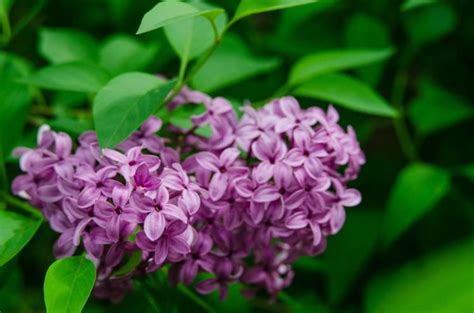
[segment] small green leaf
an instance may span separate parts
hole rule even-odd
[[[227,16],[222,9],[217,9],[213,6],[194,0],[193,5],[202,12],[207,12],[209,13],[187,19],[179,23],[175,23],[164,27],[166,37],[176,53],[186,63],[202,54],[214,44],[216,39],[216,35],[221,34],[227,21]],[[214,33],[216,29],[218,34]]]
[[[116,276],[120,276],[125,275],[136,269],[136,268],[140,263],[142,259],[142,251],[135,251],[129,258],[125,264],[124,264],[111,275]]]
[[[190,4],[177,1],[167,1],[158,3],[158,4],[145,14],[138,29],[137,34],[140,34],[158,29],[165,26],[188,19],[199,16],[203,16],[213,18],[218,15],[224,13],[224,9],[217,9],[201,10]]]
[[[452,7],[444,3],[438,3],[421,8],[417,10],[408,11],[404,17],[404,26],[413,44],[419,46],[439,40],[454,30],[457,22],[457,18]]]
[[[100,64],[111,73],[114,75],[132,71],[139,71],[143,70],[148,66],[156,59],[159,48],[158,44],[144,44],[135,38],[124,34],[117,34],[107,39],[100,48]]]
[[[44,295],[46,307],[48,313],[80,313],[87,301],[94,285],[96,277],[96,270],[94,264],[83,256],[76,256],[57,260],[49,267],[45,277],[44,288]]]
[[[197,89],[207,92],[211,92],[244,80],[259,74],[270,72],[280,65],[280,60],[276,58],[266,58],[254,56],[248,49],[244,43],[236,36],[227,35],[222,43],[208,61],[194,77],[191,84]]]
[[[474,242],[471,238],[464,242],[453,245],[431,254],[418,261],[413,262],[399,269],[393,269],[384,276],[380,276],[371,282],[366,291],[365,312],[374,313],[427,312],[431,313],[462,312],[472,312],[474,308],[474,281],[473,260]]]
[[[401,11],[406,11],[421,7],[426,5],[436,3],[436,0],[406,0],[402,3],[401,7]]]
[[[121,142],[125,139],[135,130],[154,112],[158,109],[174,86],[176,82],[174,81],[165,82],[157,77],[149,74],[134,72],[123,74],[114,78],[105,86],[99,91],[94,101],[93,114],[95,126],[101,147],[113,147]]]
[[[41,69],[25,80],[25,83],[46,89],[92,93],[96,93],[110,79],[110,75],[105,70],[98,66],[90,63],[80,62],[71,62],[73,63],[68,63],[51,66]]]
[[[0,211],[0,266],[2,266],[6,263],[22,250],[24,247],[31,239],[38,229],[41,224],[41,220],[34,220],[12,212]]]
[[[247,16],[260,13],[284,9],[292,7],[314,3],[318,2],[318,0],[241,0],[234,17],[232,22],[234,22]]]
[[[290,85],[297,85],[309,80],[319,74],[344,70],[359,67],[384,60],[393,55],[394,50],[390,48],[384,49],[357,49],[335,50],[319,52],[305,57],[297,62],[293,67],[290,73],[289,82]]]
[[[4,157],[8,157],[11,151],[21,137],[31,106],[32,98],[30,89],[26,86],[15,81],[19,78],[24,78],[29,75],[30,69],[29,65],[22,59],[10,54],[0,53],[0,145],[0,154],[3,149]]]
[[[437,204],[445,195],[449,191],[451,182],[449,173],[442,169],[430,165],[414,163],[401,171],[391,191],[386,210],[386,214],[384,220],[382,237],[384,245],[388,245]]]
[[[397,117],[398,114],[396,110],[389,106],[387,102],[368,86],[362,82],[345,75],[333,73],[334,74],[326,74],[316,77],[297,88],[294,92],[296,95],[314,98],[332,102],[353,110],[365,113],[389,117]]]
[[[39,52],[45,59],[54,64],[66,63],[74,61],[87,61],[94,62],[98,60],[97,42],[93,37],[86,33],[71,29],[61,29],[45,28],[40,30],[39,35]]]
[[[425,82],[421,85],[420,92],[421,94],[410,104],[409,109],[410,116],[418,134],[424,136],[449,127],[457,123],[461,122],[474,116],[474,110],[470,104],[463,99],[456,95],[444,90],[429,82]]]

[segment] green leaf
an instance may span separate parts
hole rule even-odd
[[[406,13],[404,20],[404,26],[413,44],[419,46],[439,40],[454,30],[457,20],[454,10],[449,5],[442,3],[437,3],[432,5],[421,8],[418,10],[413,10]]]
[[[125,264],[124,264],[119,268],[115,271],[114,271],[112,275],[115,276],[120,276],[125,275],[136,269],[136,268],[140,263],[142,260],[142,251],[135,251],[129,258]]]
[[[30,71],[30,66],[22,59],[12,55],[0,52],[0,142],[1,146],[0,151],[3,150],[4,157],[7,157],[18,141],[21,137],[31,106],[32,98],[30,89],[26,86],[16,82],[17,79],[27,77]]]
[[[213,6],[194,0],[193,5],[202,12],[214,12],[215,14],[210,19],[208,15],[198,16],[182,21],[182,22],[169,25],[164,28],[166,36],[170,44],[178,55],[185,63],[199,56],[213,45],[216,39],[216,35],[220,35],[223,31],[228,17],[222,9],[217,9]]]
[[[96,277],[96,270],[94,264],[83,256],[76,256],[57,260],[48,268],[45,279],[44,286],[44,295],[46,307],[48,313],[80,313],[87,301],[94,285]]]
[[[329,301],[332,303],[338,303],[343,299],[362,272],[369,260],[375,248],[380,228],[381,215],[377,212],[356,210],[358,211],[348,211],[346,222],[340,233],[335,236],[328,237],[328,248],[321,257],[326,267],[326,273],[328,277],[328,287]]]
[[[377,50],[361,49],[335,50],[319,52],[305,57],[298,61],[293,67],[290,73],[289,82],[290,85],[297,85],[303,83],[320,74],[325,73],[345,70],[366,65],[384,60],[391,56],[395,52],[390,48],[385,49],[375,49]]]
[[[0,266],[2,266],[6,263],[22,250],[24,247],[31,239],[38,229],[41,224],[41,220],[34,220],[12,212],[0,211]]]
[[[461,169],[461,173],[471,180],[473,183],[474,181],[474,164],[470,164],[470,165],[465,166]]]
[[[94,122],[101,147],[113,147],[121,142],[125,139],[135,130],[154,112],[160,107],[174,86],[176,82],[174,81],[165,82],[153,75],[136,72],[122,74],[114,78],[105,86],[99,91],[94,101],[93,112]]]
[[[318,2],[318,0],[241,0],[234,17],[232,21],[234,22],[247,16],[255,14],[288,8]]]
[[[442,169],[426,164],[415,163],[407,167],[401,171],[391,191],[386,210],[384,220],[382,237],[384,245],[388,245],[393,241],[424,215],[438,203],[445,195],[449,191],[451,182],[449,173]]]
[[[406,11],[421,7],[426,5],[436,3],[436,0],[407,0],[403,2],[401,6],[401,11]]]
[[[71,29],[64,29],[42,28],[39,33],[39,52],[45,59],[54,64],[66,63],[74,61],[87,61],[94,62],[98,60],[97,42],[93,37],[86,33]]]
[[[437,86],[426,81],[421,84],[420,92],[421,94],[410,103],[409,110],[409,114],[418,134],[424,136],[449,127],[457,123],[459,123],[474,116],[474,110],[470,104],[463,99],[456,95],[444,90]]]
[[[333,102],[352,110],[361,112],[371,114],[389,117],[398,117],[397,111],[388,105],[387,102],[368,86],[362,82],[348,76],[334,73],[335,74],[326,74],[316,77],[297,88],[294,92],[296,95],[310,97],[327,101]]]
[[[185,130],[190,130],[193,128],[192,119],[191,121],[192,116],[200,115],[206,111],[206,109],[203,104],[187,104],[178,107],[169,113],[169,117],[167,118],[167,122]],[[212,129],[209,125],[205,125],[194,130],[195,134],[208,138],[212,136]]]
[[[147,32],[152,31],[171,24],[184,21],[198,16],[203,16],[212,19],[225,12],[223,9],[215,9],[201,10],[190,4],[177,1],[167,1],[158,3],[158,4],[145,14],[138,29],[137,34],[141,34]]]
[[[272,71],[281,64],[280,60],[276,58],[266,58],[254,56],[248,49],[244,43],[236,36],[227,35],[222,43],[207,62],[195,76],[192,81],[192,85],[197,89],[207,92],[211,92],[228,86],[254,76]]]
[[[474,308],[474,280],[473,261],[474,241],[472,237],[467,241],[447,247],[399,269],[394,269],[385,275],[373,280],[366,291],[365,312],[372,313],[427,312],[431,313],[462,312],[472,312]]]
[[[110,79],[110,75],[105,70],[98,66],[90,63],[80,62],[72,62],[70,63],[61,64],[51,66],[41,69],[25,80],[25,83],[46,89],[92,93],[96,93]]]
[[[156,59],[159,48],[158,44],[144,44],[133,37],[122,34],[117,34],[107,39],[100,48],[100,64],[111,73],[115,75],[127,72],[144,70],[148,66]]]
[[[389,30],[385,24],[377,18],[363,14],[357,13],[350,17],[344,30],[344,41],[346,46],[351,48],[384,50],[388,47],[392,46]],[[376,86],[382,76],[384,67],[386,61],[383,61],[373,64],[356,69],[357,75],[372,86]]]
[[[60,117],[53,119],[48,122],[50,126],[54,129],[59,131],[63,131],[73,135],[78,136],[84,132],[93,129],[92,121],[85,119],[81,119],[69,117]]]

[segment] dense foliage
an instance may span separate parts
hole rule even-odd
[[[129,312],[465,312],[474,311],[474,205],[474,149],[470,139],[474,117],[472,77],[474,38],[473,4],[468,1],[408,1],[216,0],[210,1],[98,0],[0,0],[0,312]],[[91,222],[91,206],[103,213]],[[121,220],[128,218],[126,227],[115,215],[120,206]],[[67,220],[59,219],[54,211],[60,210]],[[77,200],[65,206],[62,198]],[[183,168],[172,163],[182,161]],[[106,238],[97,246],[97,238]]]

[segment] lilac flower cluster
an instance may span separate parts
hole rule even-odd
[[[72,255],[81,244],[97,268],[96,296],[117,301],[133,286],[130,278],[168,266],[171,283],[193,284],[198,292],[206,295],[218,289],[222,298],[226,296],[229,284],[240,282],[246,286],[246,294],[253,294],[262,288],[273,296],[291,283],[293,276],[291,265],[299,256],[320,254],[325,249],[327,236],[337,233],[345,221],[345,208],[357,205],[362,200],[358,191],[347,187],[348,182],[355,179],[365,160],[352,128],[344,131],[338,123],[338,114],[331,105],[327,112],[315,107],[303,109],[293,97],[286,97],[272,101],[258,111],[246,104],[240,119],[226,98],[214,98],[185,88],[169,105],[170,110],[187,103],[202,104],[207,108],[203,114],[192,117],[193,129],[186,130],[170,125],[169,130],[177,139],[172,141],[155,135],[162,126],[162,121],[153,116],[116,149],[100,149],[95,132],[87,132],[82,135],[76,148],[67,134],[53,131],[47,126],[40,127],[36,149],[17,149],[23,174],[14,179],[12,191],[40,208],[53,230],[61,234],[53,247],[57,258]],[[206,125],[211,127],[212,135],[208,138],[196,134],[195,130]],[[124,264],[137,257],[139,262],[131,269],[124,271]],[[212,274],[212,278],[202,280],[197,275],[203,272]]]

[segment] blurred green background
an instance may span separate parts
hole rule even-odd
[[[327,1],[281,11],[251,16],[234,25],[219,52],[191,83],[194,88],[233,99],[236,104],[248,100],[259,102],[272,96],[285,84],[292,66],[304,56],[320,52],[353,49],[393,52],[381,61],[348,69],[343,72],[360,82],[402,113],[400,118],[392,119],[357,112],[344,106],[338,106],[343,125],[354,125],[367,159],[359,179],[352,186],[361,189],[363,201],[360,206],[348,209],[346,225],[339,234],[329,239],[327,251],[319,257],[301,259],[294,266],[296,274],[293,284],[274,302],[262,296],[249,301],[239,294],[239,286],[233,287],[230,298],[220,304],[214,296],[202,298],[220,312],[265,312],[406,313],[466,313],[474,311],[474,105],[474,30],[474,1],[420,1],[361,0],[357,1]],[[18,145],[33,145],[38,125],[47,123],[74,136],[93,127],[90,110],[92,99],[81,93],[33,89],[17,82],[18,78],[25,77],[43,67],[76,59],[94,60],[113,74],[136,69],[173,77],[178,73],[179,61],[162,30],[139,36],[134,35],[143,15],[157,3],[153,0],[0,0],[2,30],[0,58],[0,121],[9,179],[18,173],[17,161],[8,156],[11,148]],[[52,245],[57,236],[44,224],[28,245],[16,258],[0,268],[0,312],[44,312],[42,288],[45,271],[53,260]],[[139,287],[120,304],[115,305],[90,298],[84,312],[146,312],[152,310]],[[166,312],[201,312],[202,308],[179,291],[164,287],[156,297]],[[317,105],[326,108],[329,101],[306,94],[298,98],[304,106]],[[207,1],[223,8],[231,15],[239,2],[235,0]],[[19,93],[14,97],[9,93],[14,88]],[[12,111],[12,106],[19,106],[20,110]]]

